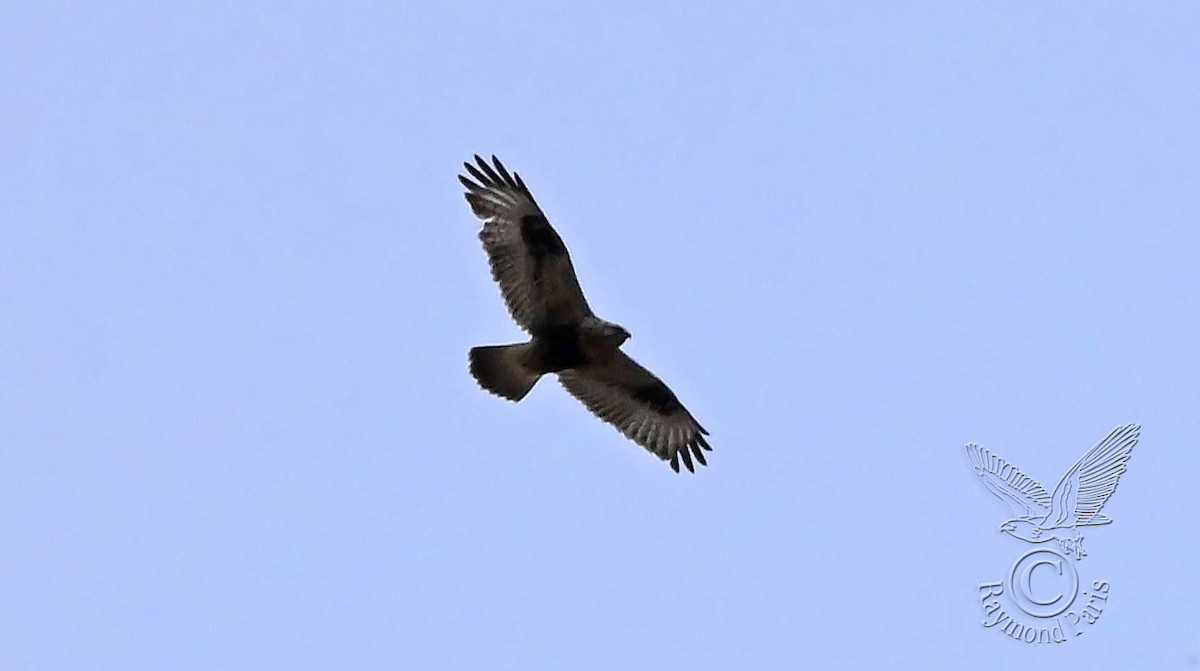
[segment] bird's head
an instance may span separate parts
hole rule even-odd
[[[631,337],[629,332],[624,328],[617,324],[598,319],[592,319],[587,321],[583,325],[584,330],[597,340],[614,347],[618,347]]]
[[[606,322],[604,328],[605,338],[616,346],[619,346],[632,336],[624,327],[614,323]]]
[[[1038,525],[1027,519],[1016,518],[1008,520],[1002,523],[999,530],[1020,539],[1032,542],[1040,542],[1041,529]]]

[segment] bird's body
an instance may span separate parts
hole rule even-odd
[[[510,174],[494,156],[491,165],[476,155],[476,164],[464,163],[470,178],[460,175],[471,209],[485,222],[479,236],[488,255],[493,276],[515,321],[531,335],[529,342],[475,347],[469,352],[470,372],[484,389],[515,402],[524,398],[543,374],[557,373],[561,384],[595,414],[639,444],[666,461],[678,472],[680,455],[688,470],[693,470],[693,460],[706,464],[702,451],[711,449],[704,438],[707,434],[665,384],[619,349],[631,335],[622,326],[597,318],[585,300],[565,245],[538,206],[518,174]]]
[[[542,375],[590,366],[602,366],[608,364],[619,351],[619,346],[629,335],[619,326],[600,321],[592,317],[575,324],[553,324],[542,327],[532,333],[530,341],[511,345],[473,347],[470,353],[471,371],[485,389],[513,401],[520,401]],[[496,370],[496,365],[519,369],[521,379],[527,381],[529,385],[517,386],[499,384],[504,372]]]

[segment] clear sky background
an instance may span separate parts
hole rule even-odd
[[[935,4],[623,3],[4,3],[0,12],[0,644],[6,669],[249,669],[1192,668],[1200,663],[1200,546],[1194,506],[1200,469],[1200,9],[1193,3],[939,3]],[[480,392],[465,370],[468,347],[521,339],[490,278],[456,174],[474,152],[499,155],[524,177],[569,247],[591,306],[634,333],[624,349],[665,379],[713,435],[709,469],[681,476],[592,417],[549,378],[518,406]],[[1025,545],[996,531],[1008,512],[977,483],[961,454],[964,442],[979,441],[1048,486],[1113,426],[1140,422],[1142,438],[1107,512],[1116,522],[1089,532],[1081,571],[1113,585],[1102,619],[1065,646],[1027,646],[985,629],[976,584],[1000,576]]]

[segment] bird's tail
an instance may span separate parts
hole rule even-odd
[[[472,348],[469,353],[470,371],[481,387],[490,392],[515,402],[519,401],[527,395],[541,375],[525,366],[531,342],[506,345],[484,346]]]

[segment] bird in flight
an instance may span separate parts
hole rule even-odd
[[[544,374],[555,373],[563,387],[602,420],[679,471],[680,458],[687,469],[694,472],[693,460],[707,466],[703,451],[711,449],[704,436],[709,434],[662,381],[619,349],[631,335],[623,326],[597,318],[585,300],[566,247],[517,173],[510,173],[494,155],[490,164],[476,154],[475,164],[463,163],[468,175],[458,175],[473,213],[484,221],[479,237],[488,256],[492,275],[515,322],[531,336],[529,342],[475,347],[469,351],[469,370],[483,389],[512,401],[521,401]]]
[[[1087,554],[1082,546],[1080,527],[1109,524],[1113,521],[1099,512],[1114,492],[1139,437],[1140,426],[1129,424],[1115,429],[1086,453],[1062,478],[1052,494],[1047,494],[1041,484],[1021,472],[1018,468],[977,444],[967,444],[965,448],[967,457],[973,469],[988,490],[1007,505],[1014,517],[1001,524],[1000,531],[1034,544],[1056,539],[1068,555],[1073,554],[1077,561]]]

